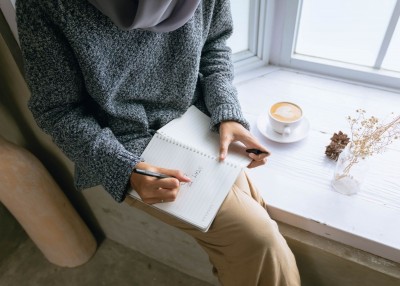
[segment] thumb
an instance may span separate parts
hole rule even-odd
[[[220,161],[222,161],[226,158],[228,151],[229,146],[231,142],[231,140],[226,136],[221,136],[220,139],[220,153],[219,157]]]
[[[183,171],[177,170],[167,170],[165,173],[175,178],[181,182],[191,182],[191,179],[182,172]]]

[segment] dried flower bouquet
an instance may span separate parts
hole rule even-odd
[[[348,116],[347,120],[349,122],[351,134],[349,143],[339,157],[332,184],[336,190],[347,194],[350,194],[358,191],[362,182],[362,178],[365,174],[365,169],[361,168],[359,164],[364,164],[365,159],[376,154],[384,152],[387,146],[393,143],[394,140],[399,139],[400,135],[400,116],[391,115],[388,119],[381,121],[377,118],[373,116],[369,117],[366,116],[366,111],[358,108],[356,117]],[[351,170],[355,168],[359,170]]]

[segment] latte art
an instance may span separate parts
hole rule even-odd
[[[302,114],[302,112],[300,108],[294,104],[286,102],[283,102],[275,104],[271,107],[271,116],[277,120],[279,121],[286,122],[293,122],[301,118]]]
[[[296,117],[296,110],[288,106],[281,106],[283,107],[279,107],[274,114],[284,118],[291,119]]]

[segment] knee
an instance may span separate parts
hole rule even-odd
[[[268,230],[264,231],[261,231],[259,237],[258,235],[258,239],[254,242],[252,242],[259,246],[258,247],[259,250],[265,252],[263,253],[272,252],[278,252],[283,249],[282,248],[282,247],[287,246],[285,239],[283,237],[278,230],[278,229],[272,231]]]
[[[256,251],[261,253],[263,252],[265,253],[277,250],[282,248],[282,246],[286,246],[286,242],[283,237],[280,233],[277,224],[273,221],[269,219],[266,223],[265,221],[256,223],[254,221],[250,226],[249,224],[242,233],[243,238],[243,242],[248,250],[249,251]]]
[[[13,143],[6,140],[0,136],[0,157],[2,160],[2,164],[0,167],[3,167],[4,169],[2,173],[11,172],[16,172],[9,166],[13,166],[14,169],[17,168],[25,169],[28,166],[35,165],[39,162],[34,155],[27,150]],[[18,173],[23,173],[22,171]]]

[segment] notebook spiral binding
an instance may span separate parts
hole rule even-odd
[[[163,133],[157,133],[153,136],[157,136],[158,138],[163,140],[167,142],[178,146],[182,148],[184,148],[192,152],[211,159],[214,160],[218,161],[220,159],[216,156],[212,156],[214,155],[207,154],[195,148],[188,145],[182,143],[167,135]],[[224,160],[222,163],[229,166],[234,168],[238,168],[238,166],[237,165],[232,163],[227,160]]]

